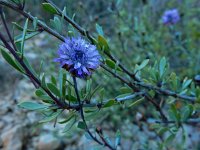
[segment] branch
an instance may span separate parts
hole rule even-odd
[[[104,140],[103,141],[102,139],[103,143],[96,138],[90,131],[87,125],[84,114],[83,110],[83,106],[78,92],[76,77],[73,76],[74,87],[78,102],[79,102],[80,113],[82,120],[83,121],[85,125],[85,129],[86,131],[91,137],[94,141],[101,145],[105,145],[107,147],[112,150],[115,150],[115,148],[114,148]]]
[[[135,91],[137,92],[141,92],[141,90],[133,84],[127,81],[118,75],[114,72],[110,70],[105,66],[102,64],[101,63],[101,67],[107,71],[111,74],[116,78],[117,78],[121,81],[126,84]],[[148,93],[144,93],[144,97],[150,102],[153,104],[156,109],[160,114],[161,117],[164,122],[165,120],[166,122],[167,118],[164,114],[161,108],[151,97]]]

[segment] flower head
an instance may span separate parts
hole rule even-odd
[[[173,10],[169,10],[165,11],[162,17],[162,23],[167,25],[170,24],[175,24],[180,20],[180,16],[178,10],[176,9],[171,9]]]
[[[77,77],[82,78],[84,78],[91,75],[93,70],[97,69],[99,67],[100,63],[100,58],[101,58],[98,51],[97,52],[96,46],[93,45],[89,43],[80,37],[76,38],[72,37],[74,38],[66,38],[64,43],[61,44],[58,50],[58,53],[59,57],[55,59],[55,61],[60,63],[61,67],[64,68]]]

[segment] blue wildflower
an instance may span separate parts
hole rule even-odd
[[[171,9],[173,10],[169,10],[165,11],[162,17],[162,23],[167,25],[171,24],[175,24],[180,20],[180,16],[178,10],[176,9]]]
[[[64,68],[77,77],[82,78],[84,78],[91,75],[93,70],[97,69],[99,67],[100,63],[100,58],[101,58],[98,51],[97,52],[96,46],[89,43],[80,37],[76,38],[72,37],[74,38],[66,38],[64,43],[61,44],[58,50],[58,53],[59,57],[55,59],[55,61],[60,63],[61,67]]]

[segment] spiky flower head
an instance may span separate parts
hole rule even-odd
[[[57,62],[59,62],[61,67],[67,70],[72,74],[77,77],[82,78],[84,78],[91,75],[93,70],[97,69],[99,67],[100,63],[100,59],[101,57],[97,49],[96,50],[96,46],[89,43],[80,37],[74,38],[76,37],[71,37],[73,38],[66,38],[64,43],[61,44],[58,50],[58,55],[59,57],[54,60]]]
[[[162,17],[162,23],[166,25],[175,24],[180,20],[180,16],[178,10],[176,9],[173,9],[165,11]]]

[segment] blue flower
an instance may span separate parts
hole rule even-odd
[[[72,74],[77,77],[82,78],[84,78],[91,75],[93,70],[97,69],[99,67],[100,63],[100,59],[101,57],[97,49],[96,50],[96,46],[89,43],[80,37],[74,38],[76,37],[71,37],[73,38],[66,38],[64,43],[61,44],[58,50],[58,53],[59,57],[55,59],[55,62],[59,62],[61,67],[66,69],[67,70]]]
[[[169,10],[165,11],[162,17],[162,23],[167,25],[171,24],[175,24],[180,20],[180,16],[178,10],[176,9],[171,9],[173,10]]]

